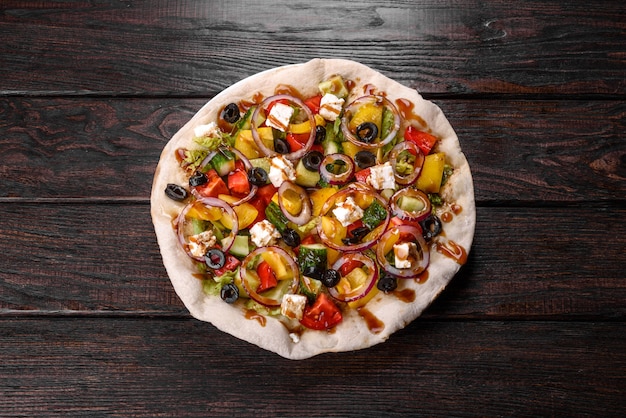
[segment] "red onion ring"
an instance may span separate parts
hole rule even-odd
[[[291,285],[289,289],[289,293],[295,293],[299,284],[299,269],[294,259],[282,248],[275,246],[271,246],[267,247],[259,247],[247,255],[241,263],[239,273],[243,287],[252,299],[261,304],[270,307],[277,307],[281,305],[282,300],[272,299],[258,294],[248,281],[248,275],[247,266],[254,258],[262,253],[270,251],[283,258],[286,262],[289,268],[293,271],[294,275]],[[252,274],[256,274],[256,270],[250,273]]]
[[[354,161],[347,155],[339,153],[326,155],[320,165],[319,170],[320,174],[329,184],[336,185],[341,185],[346,183],[353,177],[355,166]],[[346,165],[346,171],[339,174],[335,174],[328,171],[326,167],[327,165],[334,164],[335,161],[343,161]]]
[[[390,199],[391,208],[395,215],[397,215],[400,219],[410,221],[421,221],[427,218],[431,214],[432,206],[430,200],[426,194],[420,190],[412,188],[404,188],[396,192]],[[417,212],[404,210],[400,207],[398,203],[401,198],[405,196],[422,201],[423,209]]]
[[[378,279],[378,268],[376,264],[373,260],[361,253],[352,253],[348,254],[344,254],[334,262],[332,269],[339,271],[341,267],[345,262],[352,261],[358,261],[364,263],[368,270],[368,280],[361,286],[349,293],[345,294],[341,293],[336,286],[328,288],[328,293],[334,298],[340,301],[349,302],[363,298],[369,293]]]
[[[407,185],[412,183],[416,180],[420,173],[425,159],[424,155],[415,143],[408,141],[402,141],[393,147],[391,151],[389,160],[392,166],[394,172],[394,176],[397,183],[403,185]],[[405,150],[411,152],[415,157],[414,167],[413,172],[406,176],[402,176],[398,174],[396,166],[397,164],[397,158],[401,152]]]
[[[246,171],[246,175],[252,167],[252,165],[247,157],[234,147],[219,147],[225,149],[234,153],[237,159],[241,160],[244,165]],[[245,196],[231,204],[231,206],[237,206],[248,201],[253,198],[256,194],[258,187],[250,183],[250,192]],[[220,149],[210,152],[201,163],[198,169],[204,172],[203,168],[207,166],[219,150]],[[196,193],[193,194],[197,197],[201,196]],[[195,193],[195,189],[191,191]]]
[[[284,94],[279,94],[264,99],[259,106],[257,106],[253,113],[251,121],[251,132],[255,143],[261,152],[266,156],[271,157],[279,155],[277,152],[271,149],[267,148],[259,136],[256,124],[257,124],[258,116],[261,110],[271,103],[278,100],[286,99],[299,106],[306,114],[312,128],[307,142],[302,149],[283,155],[290,160],[296,160],[304,156],[311,148],[315,140],[316,132],[314,127],[316,126],[314,115],[306,105],[299,98]]]
[[[420,229],[410,225],[399,225],[391,228],[384,233],[379,242],[376,251],[377,260],[381,267],[388,273],[399,278],[412,278],[416,277],[428,267],[430,259],[430,254],[428,246],[422,235]],[[393,266],[387,261],[384,251],[387,240],[392,238],[393,234],[401,236],[403,234],[409,234],[413,236],[414,240],[410,241],[416,243],[419,251],[422,257],[409,268],[404,269],[400,269]]]
[[[359,147],[371,150],[384,146],[393,140],[400,129],[400,113],[393,103],[383,96],[367,95],[356,99],[349,104],[344,110],[344,113],[341,120],[341,127],[344,137],[351,142]],[[350,119],[352,115],[353,108],[357,108],[368,103],[381,103],[391,111],[394,117],[394,122],[393,127],[386,137],[375,143],[366,143],[361,141],[350,131],[349,126]]]
[[[312,216],[312,207],[310,199],[305,189],[289,181],[284,181],[278,189],[278,200],[280,208],[283,213],[289,220],[297,225],[303,225],[310,221]],[[286,209],[283,203],[283,194],[289,190],[291,190],[298,194],[302,202],[302,208],[300,213],[294,216]]]
[[[383,234],[387,227],[390,221],[390,211],[387,209],[387,215],[384,221],[368,234],[365,236],[371,239],[360,243],[349,245],[342,245],[334,243],[326,234],[322,227],[322,223],[318,222],[317,227],[317,231],[320,238],[323,243],[330,248],[343,252],[361,252],[374,246],[378,240]],[[347,197],[353,194],[362,193],[373,196],[382,205],[387,208],[387,204],[383,197],[379,195],[376,191],[370,188],[352,187],[346,187],[328,198],[322,207],[320,217],[326,215],[335,204],[336,200],[344,196]],[[358,185],[363,183],[354,183]]]
[[[204,258],[194,256],[190,251],[184,229],[187,214],[195,204],[200,203],[208,207],[216,207],[221,209],[227,213],[231,218],[233,223],[233,228],[227,238],[225,244],[219,246],[225,253],[229,251],[234,241],[239,229],[238,224],[238,219],[236,213],[230,205],[218,198],[204,197],[197,197],[196,201],[187,204],[180,212],[176,220],[176,230],[178,239],[183,249],[189,257],[197,261],[204,262]]]

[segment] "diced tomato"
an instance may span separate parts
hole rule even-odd
[[[305,327],[316,330],[326,330],[332,328],[341,322],[343,318],[341,312],[334,302],[324,293],[320,293],[313,305],[306,307],[303,314],[303,318],[299,321]]]
[[[267,184],[267,185],[259,187],[257,191],[255,196],[261,200],[265,205],[266,206],[269,204],[272,198],[277,191],[277,188],[271,184]]]
[[[437,138],[430,134],[419,130],[411,125],[406,128],[404,135],[404,140],[412,142],[416,144],[420,149],[424,155],[428,155],[437,140]]]
[[[235,170],[239,170],[245,172],[246,172],[245,166],[242,160],[238,159],[235,162]]]
[[[358,267],[362,267],[363,265],[364,264],[360,261],[356,260],[350,260],[346,262],[339,268],[339,272],[341,276],[345,276],[353,270]]]
[[[208,180],[205,184],[195,187],[196,191],[201,195],[207,197],[217,197],[221,194],[231,194],[226,184],[223,180],[214,169],[210,169],[206,174]]]
[[[277,285],[277,280],[274,272],[271,267],[266,261],[262,261],[257,267],[257,273],[260,279],[260,283],[255,292],[259,293],[274,287]]]
[[[234,194],[246,196],[250,191],[250,185],[246,171],[236,170],[227,175],[228,189]]]
[[[356,172],[355,174],[355,178],[360,182],[367,183],[367,178],[369,177],[371,169],[369,166],[368,168],[366,168]]]
[[[306,144],[309,138],[309,133],[299,134],[287,133],[286,140],[289,145],[291,153],[297,151],[303,148]]]
[[[314,114],[318,114],[320,109],[320,103],[322,96],[323,95],[319,95],[308,98],[304,102],[307,106]]]
[[[361,219],[358,220],[347,226],[347,236],[349,237],[353,237],[352,232],[353,231],[356,229],[361,227],[364,226],[364,225]]]
[[[324,149],[322,145],[320,144],[313,144],[310,149],[310,151],[318,151],[323,154],[324,154]]]
[[[251,227],[258,222],[262,221],[262,220],[266,219],[265,210],[267,206],[260,198],[256,197],[249,200],[249,204],[253,205],[258,212],[257,216],[250,226]]]
[[[225,274],[227,272],[235,270],[235,268],[239,266],[241,262],[237,258],[230,254],[226,254],[226,260],[225,265],[221,268],[214,270],[215,276],[221,276]]]

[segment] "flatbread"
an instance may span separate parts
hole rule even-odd
[[[269,316],[265,321],[248,319],[240,306],[227,304],[218,297],[212,297],[203,292],[202,282],[195,277],[196,269],[192,261],[181,248],[172,224],[183,205],[166,197],[164,191],[168,183],[187,185],[187,178],[175,156],[175,151],[182,147],[193,147],[194,127],[217,120],[220,111],[229,103],[249,99],[258,92],[265,97],[273,96],[277,85],[291,85],[305,97],[318,94],[318,83],[336,74],[355,83],[347,102],[363,94],[363,85],[372,85],[392,101],[402,98],[407,99],[414,104],[413,112],[426,122],[426,129],[438,138],[437,150],[445,152],[448,163],[454,167],[454,172],[440,193],[447,201],[456,203],[463,210],[444,225],[446,235],[434,241],[454,241],[468,253],[472,243],[475,225],[475,206],[473,184],[469,166],[461,148],[456,134],[438,106],[423,99],[419,93],[388,78],[375,70],[353,61],[337,59],[315,59],[305,63],[285,66],[259,73],[243,80],[222,91],[205,105],[172,137],[163,150],[155,173],[151,198],[151,213],[164,264],[176,292],[193,317],[209,322],[224,332],[290,359],[303,359],[326,352],[337,352],[361,349],[383,342],[393,333],[416,319],[447,285],[460,267],[460,263],[436,250],[434,243],[431,247],[428,279],[421,283],[416,280],[399,280],[399,289],[411,289],[415,296],[413,300],[407,300],[381,292],[366,305],[367,311],[384,324],[384,330],[371,331],[366,320],[355,310],[345,311],[342,322],[330,332],[309,330],[298,333],[297,337],[278,319]]]

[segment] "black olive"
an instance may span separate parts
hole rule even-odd
[[[310,171],[318,171],[322,161],[324,157],[322,153],[318,151],[310,151],[303,157],[302,161],[305,168]]]
[[[295,247],[299,246],[301,241],[300,237],[296,231],[294,229],[290,228],[285,228],[285,229],[282,234],[282,237],[285,243],[286,244],[291,247]]]
[[[189,186],[194,187],[202,185],[208,182],[208,178],[207,178],[206,174],[200,171],[196,171],[189,179]]]
[[[324,271],[315,266],[308,266],[302,271],[303,275],[314,279],[319,280],[323,277]]]
[[[397,287],[397,280],[394,276],[388,275],[387,274],[380,277],[377,283],[377,288],[382,291],[386,292],[390,292],[396,289]]]
[[[233,283],[227,283],[221,288],[220,295],[222,299],[227,303],[234,303],[239,297],[239,290],[237,286]]]
[[[336,270],[332,269],[328,269],[323,272],[320,279],[323,285],[327,287],[332,287],[336,286],[339,282],[341,277],[340,278],[340,273]]]
[[[223,251],[217,248],[212,248],[207,251],[204,257],[207,267],[214,269],[219,269],[224,267],[226,261],[226,257]]]
[[[370,229],[366,226],[360,226],[362,227],[358,227],[351,231],[352,236],[355,238],[361,239],[370,232]]]
[[[376,165],[376,157],[372,152],[363,150],[356,153],[355,156],[355,162],[359,168],[364,169]]]
[[[316,126],[314,145],[315,144],[320,144],[325,140],[326,136],[326,128],[323,126],[320,125]]]
[[[226,122],[230,123],[234,123],[238,121],[240,117],[240,112],[238,107],[236,103],[230,103],[223,109],[222,113],[222,117]]]
[[[355,132],[357,137],[361,142],[370,143],[374,141],[378,135],[378,127],[374,123],[370,122],[365,122],[359,125],[358,125]]]
[[[258,167],[253,167],[248,174],[248,179],[250,183],[256,186],[262,186],[268,183],[268,174],[264,168]]]
[[[421,225],[423,231],[422,234],[425,240],[430,240],[441,233],[442,229],[442,223],[439,217],[433,214],[432,213],[429,217],[420,222],[420,227]]]
[[[274,148],[277,153],[282,154],[289,154],[291,150],[289,144],[285,139],[281,138],[276,138],[274,141]]]
[[[180,202],[184,201],[188,197],[188,193],[186,189],[179,185],[170,183],[166,186],[165,193],[170,199]]]

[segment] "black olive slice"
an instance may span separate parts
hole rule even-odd
[[[248,179],[250,183],[256,186],[262,186],[268,183],[268,174],[264,168],[260,167],[253,167],[248,174]]]
[[[208,178],[207,178],[206,174],[200,171],[196,171],[189,179],[189,186],[194,187],[202,185],[208,182]]]
[[[326,129],[324,126],[318,125],[317,127],[316,125],[315,137],[314,144],[320,145],[325,139],[326,137]]]
[[[369,151],[364,150],[356,153],[355,156],[355,162],[359,168],[364,169],[376,165],[376,157],[373,153]]]
[[[226,283],[221,289],[220,296],[224,302],[228,303],[234,303],[239,297],[239,290],[234,283]]]
[[[432,214],[419,223],[423,230],[422,234],[425,240],[430,240],[441,233],[442,229],[442,223],[439,217],[431,213]]]
[[[230,123],[234,123],[238,121],[240,117],[240,112],[238,107],[236,103],[230,103],[223,109],[222,113],[222,117],[226,122]]]
[[[300,237],[296,231],[294,229],[290,228],[286,228],[282,233],[282,237],[285,243],[286,244],[291,247],[295,247],[299,246],[301,241]]]
[[[341,277],[339,272],[336,270],[332,269],[328,269],[323,272],[320,279],[323,285],[327,287],[332,287],[336,286],[339,282]]]
[[[324,156],[321,152],[317,151],[310,151],[303,157],[302,161],[305,168],[310,171],[318,171]]]
[[[291,150],[289,144],[285,139],[281,138],[276,138],[274,141],[274,148],[277,153],[282,154],[289,154]]]
[[[212,248],[207,251],[204,258],[207,266],[212,269],[219,269],[224,267],[226,261],[226,257],[223,251],[217,248]]]
[[[378,135],[378,127],[374,123],[370,122],[365,122],[357,126],[355,133],[357,137],[361,142],[370,143],[376,139]]]
[[[386,274],[382,276],[381,276],[378,281],[377,286],[378,289],[387,293],[392,291],[396,289],[397,287],[397,279],[393,276]]]
[[[186,189],[179,185],[170,183],[166,187],[165,192],[166,196],[173,200],[180,202],[184,201],[188,197],[188,193]]]

